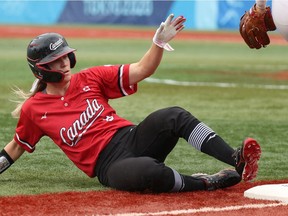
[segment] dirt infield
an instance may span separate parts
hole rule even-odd
[[[286,215],[288,211],[288,204],[283,204],[275,201],[267,201],[244,198],[243,194],[245,190],[257,185],[267,184],[273,182],[257,182],[253,183],[242,183],[230,188],[209,192],[192,192],[182,193],[152,194],[141,194],[110,190],[104,191],[76,192],[72,192],[48,194],[5,197],[0,197],[1,215],[17,216],[21,215],[25,216],[32,215],[58,215],[56,216],[85,215],[139,215],[185,215],[226,216],[230,215],[237,216],[249,215],[258,216],[275,216]],[[286,181],[278,181],[272,183],[283,183]]]
[[[187,215],[226,216],[230,215],[237,216],[249,215],[258,216],[274,216],[287,215],[288,209],[288,205],[279,202],[248,199],[243,196],[244,191],[254,186],[271,183],[287,183],[287,181],[267,182],[257,181],[253,183],[241,183],[231,188],[210,192],[197,192],[166,194],[160,194],[156,195],[150,194],[131,193],[111,190],[101,191],[55,193],[51,194],[31,195],[0,197],[0,215],[14,216],[43,215],[70,215],[134,215]],[[37,35],[47,32],[58,32],[66,37],[85,38],[152,38],[155,31],[124,29],[96,28],[58,27],[51,27],[45,26],[39,27],[17,26],[0,26],[0,38],[33,38]],[[244,43],[239,34],[235,32],[218,33],[212,32],[195,32],[183,31],[176,40],[200,40]],[[278,35],[271,35],[271,43],[278,44],[288,44]]]
[[[33,26],[35,27],[27,26],[0,26],[0,38],[11,38],[15,37],[20,38],[33,38],[38,35],[47,32],[58,32],[66,37],[83,38],[148,38],[152,38],[156,30],[150,29],[151,30],[143,29],[132,29],[108,28],[94,27],[96,28],[88,27],[90,28],[77,27],[57,26],[53,27],[49,26]],[[239,33],[237,32],[218,32],[210,31],[212,32],[191,31],[185,30],[180,33],[175,40],[191,40],[214,41],[231,42],[236,43],[234,42],[244,43]],[[270,36],[271,43],[276,44],[288,44],[280,35],[276,34],[269,34]]]

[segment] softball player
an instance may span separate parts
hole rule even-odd
[[[129,64],[91,67],[72,75],[70,70],[76,65],[75,50],[69,47],[65,38],[56,33],[48,33],[40,35],[30,42],[27,49],[27,57],[28,63],[37,81],[33,85],[31,95],[13,112],[14,116],[20,116],[16,129],[15,135],[11,142],[6,145],[0,154],[0,169],[1,173],[11,166],[25,151],[33,152],[42,136],[49,136],[76,166],[90,177],[97,177],[103,185],[117,189],[130,191],[173,192],[203,190],[213,190],[233,186],[243,180],[251,180],[256,177],[261,150],[259,144],[252,138],[246,139],[241,147],[236,150],[233,149],[210,128],[187,111],[179,107],[169,107],[154,112],[137,125],[117,115],[115,110],[109,105],[108,100],[134,94],[137,90],[137,83],[154,73],[161,61],[164,49],[169,50],[174,49],[167,43],[172,39],[184,28],[185,17],[180,16],[174,19],[172,14],[159,27],[154,35],[152,45],[145,55],[137,62]],[[213,175],[200,174],[191,176],[182,174],[164,164],[165,159],[175,146],[179,138],[183,138],[198,150],[210,155],[230,165],[237,169],[225,169]]]
[[[256,0],[254,6],[241,17],[240,26],[240,31],[241,35],[246,43],[250,48],[254,48],[259,49],[268,45],[270,41],[267,31],[273,31],[277,29],[283,37],[285,39],[288,41],[288,14],[286,11],[288,7],[288,0],[272,0],[272,13],[269,6],[266,6],[266,0]]]

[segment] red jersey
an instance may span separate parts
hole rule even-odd
[[[122,65],[120,66],[101,66],[93,67],[72,75],[70,85],[64,96],[59,96],[51,95],[39,92],[25,102],[22,108],[16,131],[14,138],[17,143],[29,152],[33,152],[38,141],[44,136],[50,137],[62,150],[75,165],[89,176],[94,177],[95,175],[94,170],[99,154],[109,142],[117,130],[125,126],[133,125],[133,123],[118,116],[113,108],[108,104],[108,100],[132,94],[137,91],[137,84],[129,86],[129,65]]]

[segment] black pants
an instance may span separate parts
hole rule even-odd
[[[165,159],[175,146],[179,138],[181,137],[187,140],[192,130],[199,122],[195,117],[185,110],[179,107],[171,107],[156,111],[151,114],[136,126],[126,127],[119,130],[105,149],[101,153],[96,168],[96,174],[99,180],[102,184],[119,190],[136,191],[168,192],[172,190],[175,181],[174,177],[173,170],[164,164]]]

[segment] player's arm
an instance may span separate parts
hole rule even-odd
[[[184,28],[184,23],[186,20],[182,15],[174,19],[174,15],[172,14],[167,17],[166,21],[161,23],[160,27],[157,30],[153,38],[153,44],[143,57],[138,62],[130,64],[129,75],[129,84],[131,85],[135,84],[144,79],[150,76],[155,72],[161,61],[163,54],[163,49],[170,51],[174,49],[167,43],[171,40]]]
[[[7,169],[23,154],[25,150],[19,145],[17,143],[14,139],[12,141],[8,143],[0,153],[0,173],[4,172]]]
[[[129,84],[131,85],[135,84],[144,79],[150,76],[155,72],[161,61],[163,54],[163,48],[161,48],[154,44],[153,43],[151,47],[138,63],[133,63],[130,65],[129,74]]]

